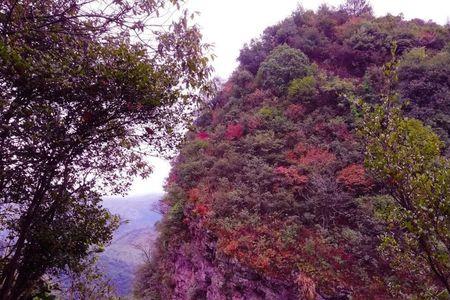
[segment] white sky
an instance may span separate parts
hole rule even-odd
[[[263,31],[267,27],[275,24],[287,17],[300,5],[307,9],[317,9],[323,2],[331,6],[337,6],[345,0],[304,0],[300,1],[296,0],[188,0],[187,8],[191,11],[197,11],[201,14],[196,19],[202,30],[205,42],[214,44],[214,52],[217,57],[213,64],[216,76],[226,79],[237,66],[236,60],[243,45],[253,38],[257,38]],[[405,19],[420,18],[426,20],[433,20],[438,23],[445,24],[450,20],[450,0],[371,0],[375,15],[380,16],[390,13],[396,15],[403,13]],[[163,192],[163,183],[169,172],[170,166],[168,162],[157,158],[150,158],[154,168],[154,174],[145,180],[136,180],[129,195],[139,195]]]
[[[218,77],[227,78],[237,65],[236,59],[243,44],[259,36],[267,26],[274,25],[288,16],[300,5],[307,9],[316,10],[323,2],[331,6],[339,6],[345,0],[328,0],[324,1],[318,0],[228,0],[189,0],[188,9],[192,11],[197,11],[201,14],[196,20],[201,27],[205,40],[210,43],[214,43],[215,47],[214,52],[217,56],[214,65]],[[382,16],[388,13],[395,15],[402,13],[406,19],[419,18],[426,20],[431,19],[440,24],[445,24],[450,16],[450,0],[370,0],[376,16]]]

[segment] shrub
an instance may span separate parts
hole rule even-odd
[[[198,201],[200,197],[200,190],[197,188],[193,188],[188,191],[188,199],[189,201],[194,203]]]
[[[296,120],[302,117],[304,114],[306,110],[304,106],[299,104],[292,104],[288,106],[285,111],[285,114],[288,118],[292,120]]]
[[[306,152],[304,156],[303,156],[299,159],[299,163],[302,165],[308,166],[317,165],[327,165],[335,161],[336,161],[336,156],[332,153],[327,150],[315,148],[313,148],[306,151]]]
[[[263,117],[265,118],[269,118],[275,115],[275,113],[274,109],[268,106],[265,106],[260,109],[259,108],[258,114]]]
[[[405,55],[399,66],[399,87],[404,96],[419,104],[429,107],[436,107],[446,103],[447,98],[450,93],[450,82],[447,77],[450,71],[450,52],[446,51],[441,52],[435,55],[430,55],[422,48],[412,50],[412,51]]]
[[[257,116],[249,115],[251,116],[247,116],[246,121],[246,125],[250,132],[251,132],[258,128],[261,124],[261,119]]]
[[[433,127],[447,145],[450,145],[450,121],[448,117],[450,114],[450,107],[448,103],[450,95],[450,82],[449,78],[450,68],[450,51],[443,51],[433,55],[422,48],[412,50],[406,54],[400,63],[398,73],[399,81],[399,89],[403,97],[410,99],[413,104],[409,109],[408,114],[409,116],[423,120],[428,125]]]
[[[340,171],[337,175],[337,181],[344,184],[348,188],[352,190],[361,190],[359,189],[365,190],[369,189],[373,184],[371,180],[369,179],[363,166],[359,164],[351,164]]]
[[[246,101],[249,103],[254,106],[255,106],[261,103],[265,100],[270,97],[270,94],[266,92],[259,89],[256,89],[254,92],[248,95],[247,94]]]
[[[274,49],[270,54],[263,62],[260,67],[257,74],[257,81],[261,87],[272,90],[275,94],[280,95],[284,93],[287,88],[287,84],[295,78],[307,76],[311,71],[309,60],[305,54],[300,51],[285,45],[281,45]]]
[[[267,56],[270,51],[263,42],[254,40],[252,40],[250,44],[244,46],[240,53],[238,59],[242,66],[253,74],[257,74],[260,65],[264,60]]]
[[[240,124],[229,124],[226,130],[226,131],[225,135],[226,139],[231,140],[238,139],[243,136],[244,132],[244,129],[242,125]]]
[[[201,131],[202,132],[198,132],[196,138],[200,140],[207,140],[209,138],[209,134],[207,132]]]
[[[348,80],[333,76],[333,77],[327,79],[323,83],[321,87],[322,96],[326,104],[338,104],[342,106],[347,103],[347,98],[354,93],[355,88],[352,82]]]
[[[209,207],[204,204],[200,203],[199,203],[197,204],[196,204],[194,209],[193,212],[202,217],[206,216],[210,211],[211,211]]]
[[[234,84],[235,86],[234,96],[236,97],[240,97],[250,92],[254,89],[254,76],[250,71],[243,69],[239,69],[235,71],[234,71],[230,79]]]
[[[278,155],[283,147],[283,140],[276,137],[275,133],[271,129],[266,131],[259,131],[252,135],[248,135],[242,142],[242,149],[248,153],[252,153],[256,156],[260,156],[264,155],[265,159],[268,160],[272,158],[272,154]]]
[[[305,77],[295,79],[289,84],[288,93],[289,97],[292,98],[296,98],[301,100],[305,100],[306,103],[310,99],[318,94],[317,84],[316,79],[312,76],[307,76]]]
[[[304,175],[301,175],[297,169],[292,167],[288,168],[280,166],[275,169],[275,173],[284,177],[284,180],[287,184],[292,185],[303,185],[307,183],[308,181],[308,177]]]
[[[368,15],[372,15],[373,11],[373,10],[368,0],[347,0],[344,4],[340,6],[340,8],[350,15],[353,16]]]

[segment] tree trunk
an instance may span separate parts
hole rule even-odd
[[[33,219],[36,213],[37,209],[41,203],[47,189],[54,174],[50,173],[48,178],[45,178],[45,182],[38,187],[34,197],[20,226],[20,230],[18,239],[15,245],[14,254],[11,260],[6,265],[0,279],[1,286],[0,291],[0,300],[15,300],[12,293],[15,289],[15,280],[18,276],[17,272],[20,266],[20,261],[25,244],[27,235],[32,224]]]

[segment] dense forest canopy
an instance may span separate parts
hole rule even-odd
[[[450,116],[450,27],[416,19],[408,21],[399,16],[375,17],[366,0],[350,0],[339,8],[321,7],[315,12],[300,8],[282,22],[266,29],[261,37],[244,46],[239,57],[239,66],[196,121],[196,127],[189,132],[166,185],[167,195],[160,205],[165,218],[159,225],[160,236],[152,263],[142,269],[136,285],[136,295],[147,299],[405,299],[449,297],[449,215],[448,168]],[[361,110],[355,99],[363,99],[366,106]]]
[[[189,108],[198,103],[200,96],[209,91],[209,64],[198,28],[189,24],[190,16],[179,8],[183,1],[171,0],[96,1],[92,0],[0,0],[0,231],[4,239],[0,245],[0,299],[29,299],[43,296],[53,283],[50,276],[62,277],[61,273],[79,274],[91,266],[91,254],[98,251],[110,241],[118,220],[100,205],[101,197],[107,193],[125,193],[134,175],[145,176],[151,171],[145,159],[149,149],[163,152],[172,149],[180,140],[180,131],[175,129],[187,125],[190,117]],[[100,291],[97,296],[88,292],[83,285],[79,299],[104,297]],[[91,268],[82,278],[96,278],[90,272],[95,270]],[[169,14],[176,16],[172,21],[164,22]],[[79,290],[70,290],[71,295],[78,295]]]

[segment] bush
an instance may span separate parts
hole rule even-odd
[[[450,107],[449,103],[450,95],[450,82],[449,78],[450,70],[450,52],[443,51],[433,55],[429,53],[422,48],[414,49],[405,55],[400,64],[398,73],[399,81],[399,88],[400,92],[405,98],[410,99],[413,104],[409,108],[408,115],[422,120],[428,125],[432,126],[448,146],[450,143],[450,121],[448,117],[450,114]]]
[[[344,184],[349,190],[353,190],[366,191],[371,187],[373,183],[367,176],[366,171],[362,165],[358,164],[353,164],[346,167],[338,173],[337,181]]]
[[[239,55],[238,59],[242,66],[253,74],[256,75],[261,64],[267,56],[269,51],[261,41],[252,40],[250,44],[244,46]]]
[[[261,87],[272,90],[276,95],[282,95],[286,90],[289,82],[296,78],[303,77],[309,75],[311,71],[309,60],[305,54],[300,51],[285,45],[281,45],[274,49],[266,59],[262,63],[257,74],[257,81]]]
[[[242,125],[240,124],[232,124],[228,125],[225,135],[226,139],[230,140],[239,139],[244,133],[244,129]]]
[[[300,99],[300,101],[304,100],[304,102],[310,102],[307,101],[318,94],[317,84],[316,79],[312,76],[306,76],[306,77],[294,79],[289,85],[288,94],[290,98]]]

